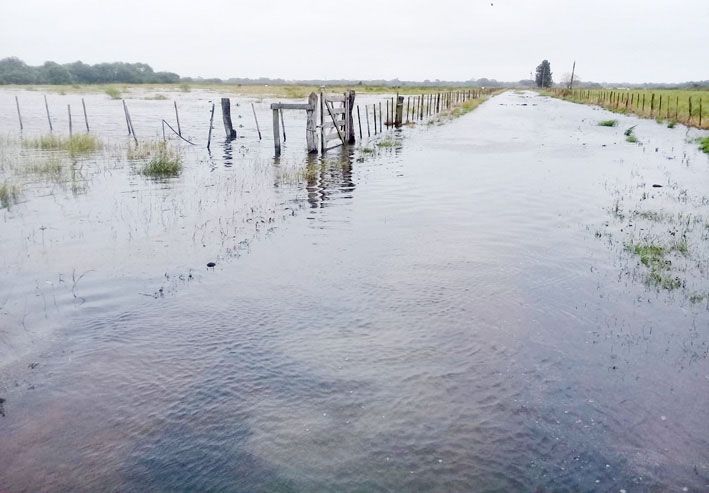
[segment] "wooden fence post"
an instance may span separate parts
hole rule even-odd
[[[368,110],[368,106],[366,104],[365,106],[365,116],[367,128],[367,131],[368,137],[371,137],[370,127]]]
[[[131,131],[131,127],[129,119],[128,114],[127,106],[125,100],[122,100],[122,101],[126,123],[128,131],[128,135],[130,136],[132,132]]]
[[[305,111],[307,115],[306,130],[306,137],[308,152],[312,154],[318,152],[317,139],[317,110],[318,96],[314,91],[309,95],[308,102],[311,108]]]
[[[90,132],[88,120],[86,107],[85,103],[84,98],[81,99],[82,103],[83,111],[85,122],[86,129],[87,133]]]
[[[50,132],[54,131],[53,130],[53,126],[52,123],[49,109],[47,99],[45,94],[44,96],[45,107],[46,111],[49,125]]]
[[[176,118],[176,120],[178,131],[178,136],[182,137],[181,136],[181,130],[179,117],[178,108],[175,100],[174,102],[173,100]]]
[[[23,129],[23,124],[20,109],[19,101],[18,96],[15,96],[16,105],[19,122],[21,132]]]
[[[347,94],[346,93],[347,102],[346,106],[347,112],[346,116],[347,128],[346,142],[349,144],[353,144],[356,142],[354,126],[353,112],[355,97],[355,90],[349,90]]]
[[[287,138],[285,126],[283,114],[283,110],[281,109],[279,110],[280,116],[280,120],[282,129],[283,137],[283,142],[285,143],[287,140]]]
[[[215,109],[215,105],[216,104],[212,103],[210,119],[208,135],[207,149],[210,149],[211,141],[211,137],[213,126],[213,118]]]
[[[71,137],[73,132],[72,125],[72,118],[70,106],[71,105],[67,105],[68,114],[69,132],[70,137]]]
[[[259,138],[259,140],[262,140],[262,136],[259,125],[257,117],[255,110],[254,104],[252,103],[251,102],[252,110],[254,117]]]
[[[222,97],[221,100],[221,106],[224,126],[227,140],[232,140],[236,138],[236,132],[233,128],[231,116],[230,99]]]
[[[273,117],[273,134],[275,150],[275,154],[277,157],[281,155],[280,128],[279,127],[280,122],[279,119],[279,109],[272,109]]]
[[[362,128],[361,121],[360,109],[359,105],[356,106],[357,110],[358,126],[359,131],[360,141],[363,140]]]
[[[403,114],[403,109],[404,97],[402,96],[398,96],[396,107],[395,124],[396,128],[400,128],[402,126]]]

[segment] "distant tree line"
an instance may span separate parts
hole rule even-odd
[[[362,86],[405,87],[478,87],[499,88],[543,86],[554,85],[549,62],[545,60],[538,68],[535,79],[525,79],[514,82],[508,82],[485,78],[471,79],[464,81],[433,80],[411,81],[392,79],[353,80],[349,79],[325,80],[318,79],[298,80],[288,80],[280,78],[231,78],[227,79],[194,77],[183,77],[171,72],[155,72],[148,64],[119,62],[90,65],[80,61],[64,64],[48,61],[39,66],[29,66],[17,57],[0,59],[0,84],[86,84],[119,83],[131,84],[152,83],[158,84],[187,83],[254,85]],[[653,83],[638,84],[622,83],[597,83],[577,80],[573,86],[589,88],[612,87],[645,88],[676,88],[689,89],[709,87],[709,81],[686,82],[673,84]]]
[[[133,84],[150,83],[173,83],[180,82],[179,75],[169,72],[155,72],[149,65],[142,63],[128,63],[120,62],[89,65],[79,61],[66,64],[60,64],[49,61],[39,66],[30,66],[16,57],[0,59],[0,84],[84,84],[107,83],[129,83]]]

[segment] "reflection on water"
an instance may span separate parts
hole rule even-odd
[[[447,126],[412,130],[402,139],[381,140],[302,161],[286,154],[276,161],[253,146],[228,169],[235,147],[214,148],[214,168],[201,150],[188,155],[182,176],[157,184],[113,166],[93,175],[87,193],[76,198],[41,195],[3,215],[3,274],[13,282],[0,286],[0,311],[5,328],[26,327],[32,342],[4,338],[19,347],[37,347],[4,366],[0,387],[6,417],[0,417],[2,487],[10,490],[463,491],[704,491],[709,483],[709,408],[707,348],[709,311],[673,293],[655,290],[622,273],[628,250],[608,244],[610,234],[608,183],[633,190],[668,174],[689,197],[701,196],[709,185],[704,158],[683,137],[651,122],[638,122],[637,130],[658,152],[611,142],[594,109],[539,97],[536,105],[514,105],[529,95],[506,94]],[[665,157],[664,152],[690,156],[681,167]],[[599,241],[594,227],[609,223]],[[671,196],[657,196],[658,203],[671,204]]]

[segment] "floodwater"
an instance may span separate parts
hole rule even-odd
[[[185,147],[185,169],[179,178],[152,182],[112,155],[80,162],[81,183],[30,183],[19,204],[0,210],[0,333],[1,341],[0,490],[14,491],[707,491],[709,484],[709,290],[709,161],[691,140],[695,132],[619,115],[617,129],[596,126],[609,112],[525,93],[507,92],[488,101],[471,113],[442,125],[424,125],[390,133],[388,143],[331,152],[326,159],[305,160],[298,126],[281,161],[273,161],[271,143],[254,139],[252,130],[229,151],[221,138],[211,152]],[[685,238],[688,252],[671,257],[669,271],[681,278],[681,287],[665,289],[648,282],[647,269],[626,245],[649,236],[659,242]],[[642,145],[627,143],[622,130],[632,125]],[[641,212],[663,211],[672,216],[662,220]],[[9,134],[12,122],[6,111],[1,123]]]

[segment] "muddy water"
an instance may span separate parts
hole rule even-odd
[[[86,194],[38,193],[3,215],[3,276],[4,321],[9,347],[2,383],[4,417],[0,417],[0,485],[10,491],[64,490],[387,491],[631,491],[705,491],[709,482],[709,312],[704,304],[689,302],[687,294],[709,289],[701,228],[689,233],[692,264],[685,266],[683,289],[663,290],[644,282],[643,266],[623,246],[638,224],[612,214],[620,200],[627,211],[649,201],[654,207],[708,217],[709,164],[682,130],[621,116],[618,129],[597,127],[606,112],[527,94],[505,93],[451,124],[404,130],[394,147],[379,147],[375,153],[334,153],[312,173],[279,180],[267,152],[239,160],[240,166],[209,165],[197,151],[179,179],[153,184],[122,168],[96,174]],[[65,215],[52,241],[27,234],[26,229]],[[634,124],[642,146],[625,143],[622,129]],[[51,292],[46,311],[23,314],[20,306],[34,307]],[[111,196],[111,207],[89,208]],[[70,274],[91,271],[77,282]],[[203,266],[216,258],[214,270]]]

